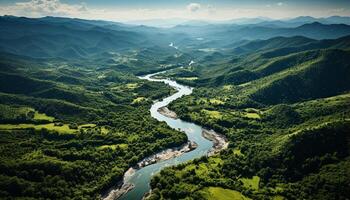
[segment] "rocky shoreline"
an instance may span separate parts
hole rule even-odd
[[[210,156],[216,154],[222,150],[227,148],[228,146],[228,141],[226,137],[222,135],[217,133],[213,130],[202,129],[202,135],[207,139],[212,141],[213,143],[213,148],[208,152],[208,156]]]
[[[217,153],[223,149],[226,149],[228,146],[228,141],[226,137],[222,135],[217,133],[213,130],[211,130],[203,129],[202,132],[203,137],[213,142],[213,148],[208,152],[208,156],[210,156]],[[178,117],[176,113],[168,108],[168,107],[165,106],[160,108],[157,111],[161,114],[167,117],[173,118],[174,119],[178,119]]]
[[[222,135],[217,133],[213,130],[202,129],[202,133],[203,137],[213,142],[213,148],[209,151],[207,155],[210,156],[211,156],[218,153],[222,150],[227,148],[229,143],[226,137]],[[145,194],[142,199],[143,200],[147,200],[150,195],[152,191],[151,189],[150,191]]]
[[[134,188],[135,187],[133,184],[125,183],[126,178],[132,175],[135,171],[133,168],[129,168],[124,174],[123,181],[121,181],[116,185],[117,186],[112,188],[106,193],[107,194],[100,199],[107,200],[113,200],[117,199]]]
[[[164,150],[158,153],[143,159],[139,162],[137,164],[135,169],[137,169],[156,163],[160,161],[167,160],[176,157],[180,156],[183,154],[193,150],[197,148],[198,145],[195,142],[189,141],[187,143],[179,147],[176,147]]]
[[[126,179],[131,176],[137,170],[152,164],[165,160],[180,156],[185,153],[189,152],[197,148],[198,145],[195,142],[189,141],[186,143],[179,147],[176,147],[164,150],[160,152],[145,158],[137,163],[134,167],[129,168],[125,173],[124,176],[123,181],[120,181],[115,188],[110,189],[104,197],[101,198],[104,200],[113,200],[117,199],[134,188],[135,186],[132,184],[126,183]]]
[[[177,114],[173,111],[172,112],[169,108],[168,110],[168,107],[164,106],[164,107],[159,108],[157,111],[161,114],[167,117],[171,118],[176,119],[178,118]]]

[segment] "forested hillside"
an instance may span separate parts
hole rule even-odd
[[[184,134],[170,129],[164,124],[157,122],[149,116],[148,109],[153,100],[169,95],[173,90],[160,83],[153,83],[142,81],[133,75],[110,69],[96,71],[94,68],[74,66],[63,61],[34,59],[6,54],[2,54],[0,80],[0,108],[1,162],[0,166],[1,170],[0,197],[45,198],[55,199],[68,198],[95,198],[122,179],[124,172],[142,158],[169,147],[179,146],[187,140]]]
[[[193,66],[168,72],[168,75],[184,83],[197,86],[193,95],[181,99],[171,104],[170,108],[176,112],[180,118],[198,123],[211,128],[225,135],[230,142],[229,147],[216,156],[202,159],[166,169],[152,179],[152,194],[150,199],[222,199],[226,198],[255,199],[347,199],[350,195],[350,103],[350,88],[349,37],[332,40],[324,40],[318,41],[300,37],[284,38],[279,37],[267,40],[255,41],[244,44],[234,49],[237,54],[227,61],[219,61],[206,65],[205,57]]]

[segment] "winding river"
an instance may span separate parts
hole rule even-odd
[[[135,172],[128,176],[124,177],[124,183],[134,185],[134,188],[119,198],[121,200],[137,200],[141,199],[146,193],[150,191],[150,180],[153,175],[158,172],[162,169],[169,166],[175,165],[204,156],[213,148],[213,142],[207,139],[202,136],[202,127],[193,123],[187,122],[180,119],[174,119],[163,115],[158,112],[159,108],[166,106],[173,101],[185,95],[188,95],[192,93],[192,88],[179,84],[175,81],[167,79],[156,79],[152,77],[163,72],[157,72],[159,73],[150,74],[138,78],[150,81],[163,82],[169,85],[177,90],[176,93],[160,101],[155,102],[152,106],[150,110],[151,116],[160,121],[164,121],[172,128],[185,132],[189,140],[194,142],[198,144],[198,147],[194,150],[183,154],[177,157],[166,160],[160,161],[154,164],[152,164],[135,171]]]

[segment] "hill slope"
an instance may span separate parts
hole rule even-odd
[[[167,73],[172,77],[176,77],[180,81],[197,86],[192,95],[184,97],[172,103],[169,108],[177,113],[180,118],[199,123],[225,135],[230,143],[227,149],[215,156],[196,160],[186,164],[166,169],[152,179],[152,189],[151,199],[174,199],[187,198],[200,199],[221,198],[282,199],[349,199],[350,173],[350,86],[349,37],[317,41],[301,37],[283,38],[279,37],[267,40],[248,42],[237,48],[242,54],[223,61],[217,60],[206,65],[204,60],[199,64]],[[216,195],[215,190],[226,191]],[[188,75],[192,78],[185,79]]]

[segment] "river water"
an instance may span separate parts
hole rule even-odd
[[[169,85],[177,90],[176,93],[160,101],[155,102],[152,106],[150,110],[151,116],[160,121],[164,121],[172,128],[185,132],[189,140],[194,142],[198,144],[198,146],[195,150],[185,153],[178,157],[156,163],[145,167],[138,170],[133,174],[129,177],[125,178],[124,182],[127,183],[133,184],[135,187],[130,191],[118,199],[123,200],[141,200],[145,193],[149,192],[150,188],[150,180],[153,175],[158,172],[162,169],[169,166],[175,165],[204,156],[213,146],[213,142],[207,139],[202,136],[202,127],[193,123],[187,122],[179,119],[175,119],[165,116],[161,114],[157,111],[160,107],[166,106],[173,101],[185,95],[188,95],[192,93],[192,88],[179,84],[175,81],[167,79],[155,79],[151,77],[162,72],[158,73],[150,74],[139,78],[150,81],[162,82]]]

